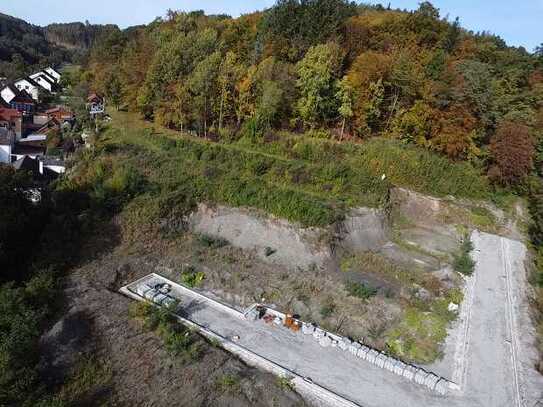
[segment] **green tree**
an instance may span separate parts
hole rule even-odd
[[[462,75],[463,80],[459,89],[459,99],[468,103],[471,107],[475,115],[481,120],[484,127],[489,127],[493,126],[496,120],[495,101],[495,84],[492,72],[488,64],[473,60],[468,60],[460,63],[458,68]]]
[[[310,48],[303,60],[298,63],[297,70],[299,78],[297,83],[300,93],[300,98],[297,104],[297,108],[300,115],[305,124],[312,127],[321,124],[325,123],[337,116],[338,105],[336,96],[337,92],[337,80],[340,76],[343,57],[342,51],[338,45],[334,43],[327,43]]]
[[[209,125],[213,123],[213,108],[216,104],[218,98],[217,93],[218,87],[217,82],[222,56],[220,52],[214,52],[202,61],[196,66],[189,79],[189,88],[194,97],[193,102],[196,110],[199,124],[199,128],[204,137],[207,137]]]
[[[274,126],[278,119],[283,99],[283,91],[278,83],[275,81],[265,80],[262,85],[262,93],[259,99],[256,114],[257,121],[260,129],[266,129]]]
[[[353,109],[354,99],[353,101],[354,96],[353,89],[349,82],[348,78],[344,77],[338,84],[338,91],[336,95],[339,101],[340,105],[338,111],[342,119],[341,132],[340,139],[343,139],[345,128],[348,121],[352,118],[354,114]]]
[[[288,60],[295,61],[310,47],[333,39],[340,38],[347,18],[356,14],[356,3],[344,0],[278,0],[274,6],[266,12],[260,27],[261,35],[265,40],[271,43],[276,55]]]

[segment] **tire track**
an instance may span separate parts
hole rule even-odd
[[[514,383],[515,407],[525,407],[524,399],[521,394],[520,375],[518,364],[518,344],[516,322],[514,307],[514,299],[513,295],[510,258],[508,254],[509,248],[509,244],[505,238],[501,237],[500,239],[501,243],[502,261],[505,273],[506,289],[506,310],[507,308],[506,319],[508,322],[508,329],[510,338],[508,342],[510,349]]]

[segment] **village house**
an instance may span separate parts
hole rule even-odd
[[[46,152],[46,144],[47,136],[43,134],[33,134],[19,140],[13,145],[11,161],[19,160],[25,156],[28,156],[34,159],[44,156]]]
[[[56,93],[57,89],[57,86],[55,81],[47,75],[42,72],[40,72],[30,76],[30,79],[34,81],[36,83],[43,89],[50,93]]]
[[[13,148],[17,139],[21,137],[22,127],[22,117],[21,113],[13,109],[9,109],[4,107],[0,107],[0,163],[10,163],[12,158]]]
[[[22,136],[22,130],[23,132],[22,123],[22,115],[19,111],[10,108],[0,107],[0,128],[7,132],[11,132],[14,136],[15,140],[19,140]]]
[[[93,116],[104,113],[105,111],[105,99],[97,94],[93,93],[88,96],[87,103],[87,109],[88,109],[91,116]]]
[[[49,109],[44,112],[47,116],[49,119],[54,118],[60,123],[69,122],[73,120],[74,116],[72,112],[64,107],[65,106],[57,106],[57,107]]]
[[[42,89],[40,85],[30,78],[23,78],[15,81],[14,84],[17,89],[21,90],[25,90],[35,101],[39,101],[40,94]]]
[[[35,110],[36,105],[34,99],[24,90],[18,92],[18,93],[9,103],[10,107],[18,111],[24,115],[22,116],[32,116]]]
[[[61,78],[61,74],[53,68],[52,67],[48,67],[43,70],[47,73],[47,74],[53,78],[54,78],[57,83],[60,83]]]

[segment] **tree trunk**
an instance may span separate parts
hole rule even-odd
[[[207,96],[204,96],[204,138],[207,138]]]
[[[391,111],[388,119],[387,120],[386,130],[388,130],[391,118],[392,118],[394,111],[396,107],[397,102],[399,97],[399,93],[396,93],[395,96]]]
[[[219,132],[222,128],[223,116],[224,96],[224,91],[221,95],[221,99],[219,117]]]
[[[346,119],[344,116],[343,118],[341,130],[340,141],[343,141],[344,131],[345,127]]]

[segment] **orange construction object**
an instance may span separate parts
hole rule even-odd
[[[293,315],[287,314],[285,320],[284,325],[289,328],[294,324],[294,320],[292,316]]]

